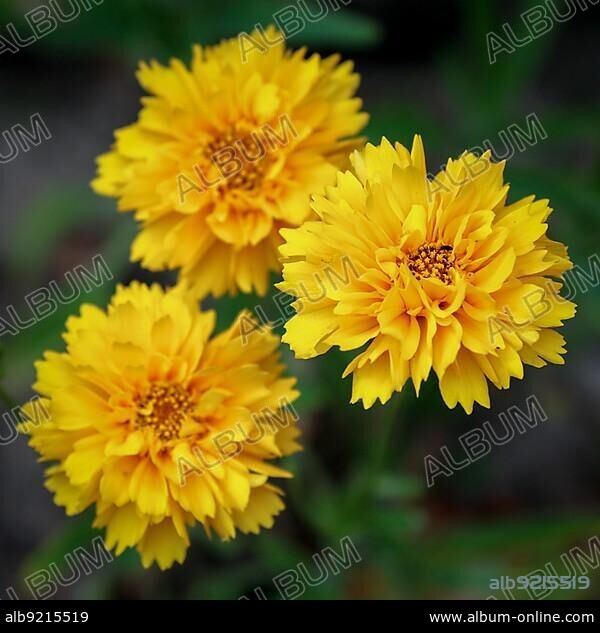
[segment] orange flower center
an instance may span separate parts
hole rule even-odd
[[[193,410],[193,402],[189,393],[180,385],[153,383],[144,395],[139,395],[134,399],[137,408],[136,425],[140,428],[151,428],[160,440],[166,441],[178,438],[184,418]]]
[[[227,187],[231,189],[250,191],[257,189],[262,184],[268,162],[266,158],[267,151],[265,142],[258,132],[249,133],[237,131],[234,127],[218,135],[204,147],[203,153],[205,157],[218,167],[225,176]]]
[[[433,278],[438,279],[445,284],[452,283],[451,272],[455,267],[455,256],[452,246],[440,242],[436,243],[425,243],[408,253],[408,267],[415,276],[417,280],[424,278]]]

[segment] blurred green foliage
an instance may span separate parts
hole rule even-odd
[[[265,26],[274,22],[273,15],[287,5],[277,0],[261,0],[257,2],[242,0],[230,0],[225,3],[221,0],[106,0],[102,4],[77,18],[76,26],[63,25],[40,40],[40,44],[49,54],[70,56],[83,54],[104,56],[108,53],[134,62],[149,57],[163,59],[173,56],[188,58],[192,43],[213,44],[225,38],[236,36],[241,31],[250,32],[258,23]],[[381,35],[381,28],[377,21],[356,11],[351,6],[338,11],[330,10],[325,21],[309,22],[301,33],[291,38],[291,44],[295,46],[360,48],[377,42]],[[0,7],[0,23],[12,22],[19,28],[29,32],[24,16],[26,10],[18,0],[5,0]],[[317,5],[308,3],[313,13],[318,13]]]
[[[305,452],[290,462],[297,475],[288,487],[288,508],[275,529],[225,545],[208,541],[199,527],[185,567],[162,573],[142,570],[135,554],[123,556],[75,588],[77,595],[100,598],[122,596],[235,599],[261,585],[270,599],[276,597],[271,578],[304,561],[311,570],[311,556],[325,547],[338,548],[340,538],[350,535],[364,560],[347,572],[307,591],[304,598],[489,596],[489,578],[526,573],[549,561],[558,565],[560,553],[598,533],[600,516],[533,516],[520,519],[470,520],[438,525],[429,508],[423,477],[410,465],[409,440],[419,419],[458,419],[461,413],[445,411],[429,385],[419,402],[409,388],[386,407],[364,412],[359,406],[349,407],[350,382],[339,380],[349,356],[339,352],[312,361],[297,363],[283,350],[292,372],[300,377],[303,395],[298,404],[301,420],[308,420]],[[555,209],[550,233],[568,244],[574,260],[587,269],[587,257],[598,248],[600,187],[600,122],[596,106],[524,105],[524,97],[542,71],[560,27],[512,55],[505,55],[490,67],[485,47],[486,33],[501,25],[500,2],[461,2],[463,34],[427,69],[445,103],[424,103],[402,89],[398,68],[387,68],[390,91],[364,103],[372,118],[367,135],[377,143],[382,135],[408,144],[416,131],[424,136],[427,152],[441,161],[489,138],[494,143],[498,131],[515,122],[523,125],[527,114],[535,109],[549,138],[511,160],[506,172],[514,198],[531,192],[550,198]],[[82,60],[111,57],[129,67],[140,58],[188,57],[192,42],[212,43],[269,20],[283,3],[269,0],[258,2],[210,0],[129,0],[125,2],[107,1],[71,25],[64,25],[39,43],[36,55]],[[26,271],[27,289],[44,283],[53,257],[75,235],[94,226],[97,249],[103,254],[118,281],[138,274],[127,262],[134,225],[128,218],[115,216],[113,203],[98,199],[80,182],[45,194],[20,216],[5,263],[9,271]],[[292,46],[339,48],[350,54],[377,45],[383,35],[383,26],[351,6],[309,27],[290,41]],[[64,321],[79,308],[73,303],[36,325],[31,334],[10,339],[2,359],[11,370],[0,375],[16,393],[33,379],[32,363],[45,349],[58,346]],[[90,516],[67,520],[64,529],[39,547],[22,568],[22,578],[32,569],[46,568],[77,546],[88,546],[95,532],[89,528]],[[576,327],[566,327],[571,346],[580,346],[599,331],[600,293],[592,291],[576,299],[581,305]],[[268,316],[278,317],[271,299],[244,296],[216,301],[220,327],[226,326],[241,307],[264,306]],[[0,23],[23,25],[23,4],[12,0],[0,4]],[[107,284],[80,300],[104,305],[114,289]],[[583,172],[580,162],[569,158],[582,147],[593,155],[590,168]],[[590,597],[579,592],[558,592],[553,597]],[[514,16],[531,3],[521,2],[515,7]],[[44,226],[44,231],[31,231],[30,226]]]

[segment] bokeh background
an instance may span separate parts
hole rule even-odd
[[[529,572],[549,562],[565,575],[560,555],[576,545],[589,552],[588,539],[600,534],[600,359],[600,287],[577,295],[579,315],[564,328],[569,346],[566,366],[530,370],[506,392],[492,391],[492,410],[477,408],[472,416],[444,408],[433,379],[417,401],[411,386],[386,406],[367,411],[348,405],[351,385],[339,378],[348,358],[340,353],[312,361],[290,362],[304,393],[298,403],[306,450],[289,461],[296,478],[287,484],[287,509],[273,529],[226,544],[211,542],[196,528],[186,563],[167,572],[145,571],[132,551],[56,595],[69,598],[132,598],[235,599],[259,586],[270,600],[279,598],[271,579],[302,562],[317,576],[312,556],[327,546],[339,551],[340,538],[350,536],[363,561],[304,593],[305,599],[505,597],[489,589],[490,578]],[[589,256],[598,252],[600,240],[600,82],[600,6],[592,6],[509,56],[502,52],[492,67],[488,59],[485,34],[508,22],[521,38],[526,32],[519,14],[540,2],[464,0],[356,0],[291,38],[288,45],[353,58],[363,78],[360,94],[372,118],[366,134],[377,143],[383,134],[408,145],[416,131],[424,136],[430,169],[486,139],[502,147],[497,132],[535,112],[549,137],[511,159],[506,171],[513,199],[532,192],[553,202],[550,236],[567,243],[573,260],[587,270]],[[0,55],[0,131],[40,113],[53,138],[0,167],[0,315],[8,305],[23,307],[25,295],[53,280],[64,284],[64,273],[101,252],[116,278],[80,299],[104,305],[118,281],[158,279],[128,262],[128,246],[136,228],[130,215],[116,215],[114,201],[97,197],[89,190],[96,156],[110,146],[114,129],[135,120],[141,95],[133,74],[139,59],[179,57],[188,60],[193,42],[212,43],[263,23],[292,0],[108,0],[18,53]],[[8,585],[25,597],[24,577],[54,562],[68,574],[64,556],[78,546],[88,548],[94,535],[89,514],[67,519],[43,487],[42,469],[23,438],[0,448],[0,598]],[[457,460],[463,458],[458,436],[515,405],[525,409],[526,396],[536,395],[549,419],[451,477],[440,476],[427,488],[423,458],[447,445]],[[67,316],[79,310],[74,302],[18,336],[2,336],[2,390],[20,403],[32,396],[33,363],[46,349],[60,347],[60,333]],[[24,25],[23,15],[42,1],[0,0],[0,33],[6,24]],[[216,302],[222,327],[243,306],[263,305],[271,317],[273,304],[250,296]],[[552,598],[587,599],[600,597],[600,571],[595,570],[588,591],[554,591]],[[561,13],[567,0],[554,0]],[[393,426],[385,427],[393,406]]]

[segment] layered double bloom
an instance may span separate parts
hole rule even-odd
[[[559,298],[560,276],[571,267],[565,246],[547,238],[548,200],[535,200],[533,195],[508,204],[509,185],[503,182],[504,163],[493,164],[488,153],[481,157],[468,154],[447,163],[446,169],[429,178],[421,138],[416,136],[411,150],[384,139],[380,146],[369,145],[352,156],[353,170],[338,174],[337,185],[315,197],[312,206],[318,217],[299,228],[281,231],[287,243],[281,247],[284,281],[277,287],[296,297],[296,315],[287,323],[284,339],[299,358],[312,358],[337,345],[341,350],[360,350],[343,375],[353,375],[352,402],[362,401],[366,409],[379,399],[383,404],[410,379],[417,393],[432,371],[437,375],[442,396],[450,408],[460,403],[469,414],[475,401],[489,407],[488,381],[500,388],[508,388],[511,378],[523,378],[524,365],[540,366],[563,362],[564,338],[553,329],[575,314],[575,304]]]
[[[47,352],[43,361],[37,363],[38,380],[34,386],[51,418],[40,425],[25,423],[22,430],[31,434],[30,445],[39,452],[42,461],[53,463],[47,470],[47,488],[54,493],[55,502],[73,516],[94,505],[96,527],[106,527],[106,545],[118,554],[130,546],[138,549],[145,567],[156,561],[162,569],[183,561],[189,544],[188,528],[198,523],[224,540],[232,539],[237,531],[256,533],[263,527],[271,527],[275,516],[283,509],[282,492],[270,479],[292,476],[271,462],[298,450],[296,420],[284,410],[296,399],[295,379],[282,377],[283,367],[278,360],[279,339],[268,332],[242,345],[238,320],[228,330],[211,339],[216,314],[202,311],[179,289],[168,291],[135,283],[128,287],[119,287],[107,311],[86,304],[67,324],[65,353]],[[24,408],[30,419],[35,420],[34,405]]]
[[[174,59],[167,68],[155,62],[142,65],[137,76],[147,93],[137,122],[116,132],[114,149],[99,158],[98,176],[92,185],[97,193],[118,198],[119,211],[134,213],[141,230],[132,247],[132,258],[150,270],[177,269],[195,296],[234,294],[239,290],[265,295],[269,287],[269,273],[281,271],[276,249],[281,243],[280,228],[300,225],[310,215],[309,196],[334,183],[337,170],[346,164],[349,152],[360,143],[354,136],[366,125],[367,115],[360,112],[362,102],[354,96],[360,80],[351,62],[340,63],[339,55],[323,59],[315,54],[306,59],[306,49],[287,51],[282,37],[271,28],[266,32],[271,42],[279,38],[280,42],[243,62],[237,38],[209,48],[195,47],[191,69]]]

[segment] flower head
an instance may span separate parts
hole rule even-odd
[[[553,329],[575,314],[574,304],[559,297],[561,275],[572,266],[565,246],[546,237],[547,221],[551,211],[547,200],[537,200],[532,196],[507,204],[508,185],[503,182],[504,163],[492,163],[489,152],[480,157],[468,153],[452,161],[433,180],[428,179],[422,140],[416,135],[411,151],[384,139],[378,147],[371,145],[352,155],[353,172],[338,173],[337,185],[314,198],[313,207],[319,218],[300,227],[281,231],[286,242],[281,248],[284,281],[278,287],[296,297],[296,313],[287,324],[284,338],[299,358],[308,358],[324,353],[334,345],[345,351],[363,348],[348,366],[343,376],[353,375],[352,403],[361,400],[366,409],[379,399],[383,404],[411,378],[417,393],[432,371],[437,375],[443,400],[452,408],[459,402],[469,414],[475,401],[489,408],[488,380],[499,388],[508,388],[511,377],[523,378],[523,365],[543,366],[548,362],[563,364],[564,338]]]
[[[116,132],[116,141],[111,151],[98,159],[98,175],[92,186],[97,193],[118,198],[119,211],[134,212],[141,229],[132,247],[132,258],[151,270],[180,269],[181,276],[197,296],[256,291],[263,296],[268,291],[270,271],[280,272],[277,249],[280,244],[279,228],[300,225],[310,214],[309,195],[334,182],[337,169],[346,162],[349,151],[361,143],[355,136],[364,127],[368,116],[360,111],[362,101],[354,96],[360,80],[351,62],[340,63],[339,55],[323,59],[316,54],[306,58],[306,50],[287,51],[280,35],[272,27],[265,32],[270,42],[280,39],[279,43],[243,59],[237,38],[210,48],[194,47],[191,69],[175,58],[167,68],[155,62],[141,65],[137,77],[150,96],[145,99],[137,122]],[[253,34],[254,41],[261,41],[259,32]]]
[[[162,569],[184,560],[189,543],[188,527],[200,522],[209,535],[213,531],[225,541],[234,537],[237,531],[257,533],[261,527],[271,527],[275,516],[283,510],[282,491],[271,483],[269,478],[292,476],[270,462],[298,450],[295,420],[287,406],[296,398],[295,379],[282,377],[283,366],[277,360],[278,339],[270,333],[254,338],[242,349],[239,322],[212,339],[214,312],[202,312],[178,289],[163,291],[160,287],[135,284],[118,288],[107,311],[86,304],[79,316],[68,319],[65,353],[47,352],[37,366],[36,390],[51,419],[38,425],[24,424],[23,429],[31,434],[30,445],[38,451],[42,460],[53,463],[47,468],[47,488],[54,493],[56,502],[71,516],[95,504],[95,527],[106,527],[106,544],[119,554],[128,547],[137,547],[145,567],[156,561]]]

